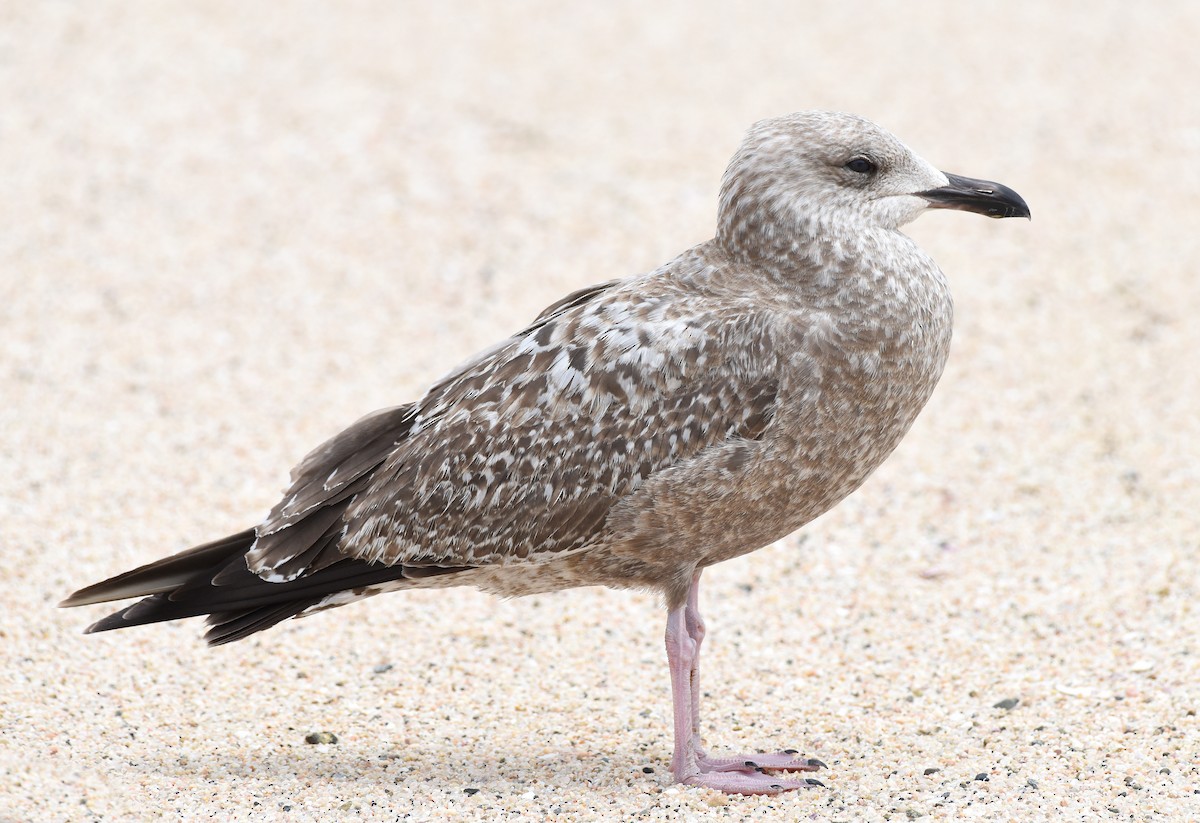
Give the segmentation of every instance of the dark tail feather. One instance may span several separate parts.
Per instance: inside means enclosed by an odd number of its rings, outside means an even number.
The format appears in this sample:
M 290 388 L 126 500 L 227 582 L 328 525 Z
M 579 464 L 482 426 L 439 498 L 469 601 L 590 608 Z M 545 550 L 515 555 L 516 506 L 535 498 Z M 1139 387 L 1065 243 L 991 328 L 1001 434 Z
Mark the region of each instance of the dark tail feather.
M 277 623 L 294 616 L 309 607 L 317 604 L 321 598 L 311 598 L 294 601 L 290 601 L 277 606 L 269 606 L 239 611 L 222 612 L 211 614 L 207 621 L 209 627 L 205 635 L 206 642 L 211 646 L 221 645 L 243 639 L 252 634 L 269 628 Z
M 140 596 L 145 598 L 101 619 L 87 628 L 87 634 L 201 615 L 209 615 L 206 639 L 212 646 L 232 642 L 270 627 L 319 603 L 329 594 L 405 579 L 416 579 L 459 572 L 462 568 L 384 566 L 346 557 L 313 573 L 287 582 L 269 583 L 247 569 L 244 556 L 256 538 L 253 529 L 167 557 L 76 592 L 59 605 L 76 606 Z

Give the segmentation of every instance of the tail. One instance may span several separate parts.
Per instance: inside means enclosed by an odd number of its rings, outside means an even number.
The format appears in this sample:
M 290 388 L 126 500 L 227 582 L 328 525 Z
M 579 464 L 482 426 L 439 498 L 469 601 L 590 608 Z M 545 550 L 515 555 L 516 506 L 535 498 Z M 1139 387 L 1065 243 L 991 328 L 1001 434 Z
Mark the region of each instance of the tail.
M 248 570 L 245 557 L 256 539 L 252 529 L 178 553 L 77 591 L 58 604 L 65 608 L 138 597 L 145 598 L 104 618 L 88 627 L 86 634 L 208 614 L 206 640 L 210 646 L 237 641 L 320 604 L 330 596 L 347 590 L 364 597 L 377 592 L 381 584 L 458 572 L 460 568 L 416 568 L 375 564 L 346 557 L 312 574 L 281 583 L 269 582 Z

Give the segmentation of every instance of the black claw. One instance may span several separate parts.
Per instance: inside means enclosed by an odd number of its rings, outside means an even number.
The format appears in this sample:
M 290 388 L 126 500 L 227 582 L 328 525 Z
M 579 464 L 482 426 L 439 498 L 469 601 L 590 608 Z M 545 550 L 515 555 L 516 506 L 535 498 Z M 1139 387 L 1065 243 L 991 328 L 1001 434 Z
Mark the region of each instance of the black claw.
M 783 790 L 784 787 L 780 784 L 772 784 L 768 787 L 772 789 Z
M 792 749 L 785 749 L 782 753 L 787 754 L 794 755 L 799 753 L 798 750 Z
M 809 766 L 817 768 L 828 768 L 827 764 L 820 760 L 816 758 L 809 758 L 807 762 Z
M 757 769 L 758 768 L 758 764 L 751 760 L 744 761 L 744 766 Z
M 820 787 L 824 788 L 825 784 L 819 780 L 813 778 L 809 778 L 805 780 L 805 784 L 812 786 Z

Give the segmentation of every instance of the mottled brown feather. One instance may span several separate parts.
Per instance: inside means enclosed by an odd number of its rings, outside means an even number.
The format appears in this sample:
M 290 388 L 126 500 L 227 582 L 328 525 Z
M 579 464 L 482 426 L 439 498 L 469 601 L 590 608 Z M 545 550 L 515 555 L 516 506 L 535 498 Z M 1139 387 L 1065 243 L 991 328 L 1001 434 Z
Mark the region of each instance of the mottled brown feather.
M 775 397 L 769 357 L 731 379 L 727 344 L 728 329 L 708 322 L 709 307 L 678 300 L 649 299 L 630 289 L 606 291 L 602 300 L 573 301 L 453 379 L 441 383 L 420 402 L 412 431 L 372 476 L 369 488 L 349 505 L 344 550 L 360 558 L 383 563 L 431 562 L 474 566 L 540 559 L 604 542 L 607 511 L 652 475 L 731 437 L 757 437 L 771 417 Z

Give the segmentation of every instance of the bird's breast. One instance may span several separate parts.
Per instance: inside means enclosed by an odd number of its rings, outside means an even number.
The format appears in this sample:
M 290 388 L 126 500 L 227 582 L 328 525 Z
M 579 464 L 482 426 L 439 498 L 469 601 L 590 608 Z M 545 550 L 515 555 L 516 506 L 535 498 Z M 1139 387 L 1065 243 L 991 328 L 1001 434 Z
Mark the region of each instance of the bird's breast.
M 737 528 L 724 533 L 736 536 L 722 539 L 719 529 L 712 532 L 714 544 L 703 561 L 706 565 L 727 559 L 781 538 L 823 513 L 859 487 L 894 450 L 932 394 L 948 357 L 953 309 L 941 273 L 933 267 L 924 282 L 909 282 L 892 289 L 887 282 L 845 297 L 840 306 L 805 309 L 784 333 L 792 339 L 779 341 L 781 388 L 775 418 L 755 447 L 754 458 L 744 461 L 743 478 L 724 487 L 745 498 L 723 508 L 739 512 Z
M 815 309 L 794 333 L 800 336 L 787 362 L 779 413 L 765 443 L 762 471 L 789 477 L 796 519 L 803 522 L 820 514 L 859 486 L 896 447 L 930 397 L 947 361 L 952 323 L 952 302 L 942 274 L 930 261 L 913 276 L 911 267 L 902 279 L 883 271 L 873 282 L 840 297 L 839 305 Z

